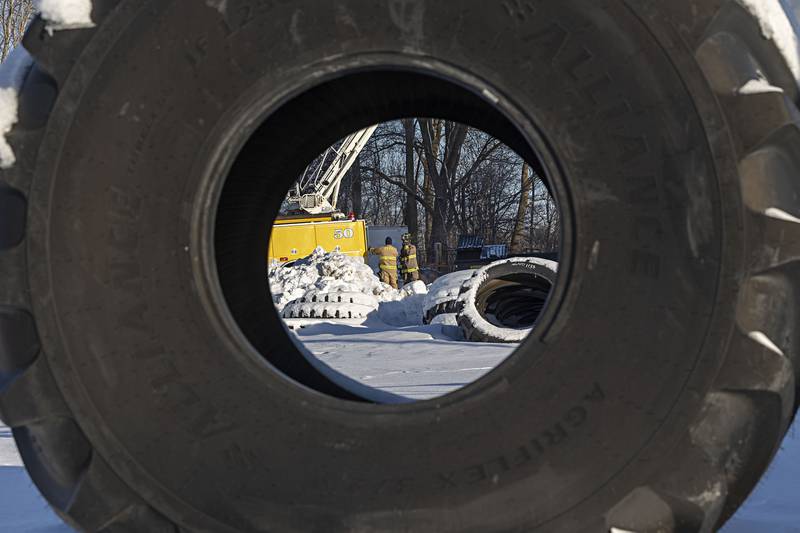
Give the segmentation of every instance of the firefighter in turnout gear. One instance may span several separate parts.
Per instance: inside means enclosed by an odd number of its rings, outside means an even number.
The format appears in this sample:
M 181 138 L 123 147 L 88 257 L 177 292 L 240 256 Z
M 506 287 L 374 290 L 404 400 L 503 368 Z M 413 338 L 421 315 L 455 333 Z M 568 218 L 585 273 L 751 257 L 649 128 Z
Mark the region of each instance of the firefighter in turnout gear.
M 417 251 L 416 247 L 412 242 L 412 235 L 409 233 L 405 233 L 402 237 L 403 244 L 401 249 L 400 260 L 403 276 L 403 282 L 406 284 L 419 280 L 419 267 L 417 259 Z
M 396 289 L 398 288 L 397 263 L 398 253 L 397 249 L 393 246 L 391 237 L 387 237 L 385 241 L 385 246 L 376 248 L 370 248 L 369 253 L 379 256 L 379 275 L 380 281 L 389 285 Z

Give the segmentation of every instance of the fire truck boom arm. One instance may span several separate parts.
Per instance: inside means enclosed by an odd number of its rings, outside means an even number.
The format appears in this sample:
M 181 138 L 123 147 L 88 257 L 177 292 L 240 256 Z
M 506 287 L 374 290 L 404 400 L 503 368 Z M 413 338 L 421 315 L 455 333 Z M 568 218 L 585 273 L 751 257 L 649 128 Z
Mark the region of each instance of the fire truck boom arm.
M 334 152 L 334 158 L 323 174 L 312 172 L 308 169 L 296 187 L 287 198 L 289 202 L 298 204 L 301 209 L 312 214 L 330 213 L 335 212 L 338 195 L 342 181 L 377 128 L 377 126 L 371 126 L 347 136 L 338 149 L 332 148 L 328 150 Z M 323 159 L 323 165 L 328 155 L 327 151 Z

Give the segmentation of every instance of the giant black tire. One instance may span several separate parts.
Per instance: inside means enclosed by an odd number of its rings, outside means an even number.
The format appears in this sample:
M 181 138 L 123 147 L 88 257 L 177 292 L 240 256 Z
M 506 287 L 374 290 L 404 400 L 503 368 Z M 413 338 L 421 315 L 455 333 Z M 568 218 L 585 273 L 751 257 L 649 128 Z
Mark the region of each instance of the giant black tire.
M 740 2 L 720 0 L 596 1 L 250 0 L 94 0 L 95 28 L 50 33 L 36 20 L 23 41 L 35 60 L 22 85 L 19 121 L 8 137 L 18 163 L 1 174 L 0 205 L 0 409 L 36 485 L 64 520 L 86 531 L 609 531 L 711 531 L 732 515 L 764 472 L 794 416 L 800 238 L 798 94 L 790 64 Z M 398 405 L 375 405 L 329 381 L 302 357 L 270 305 L 264 273 L 265 234 L 293 175 L 327 144 L 361 126 L 402 116 L 438 116 L 470 123 L 500 137 L 532 162 L 538 160 L 562 209 L 564 222 L 559 281 L 537 328 L 514 354 L 494 371 L 458 392 L 430 401 Z

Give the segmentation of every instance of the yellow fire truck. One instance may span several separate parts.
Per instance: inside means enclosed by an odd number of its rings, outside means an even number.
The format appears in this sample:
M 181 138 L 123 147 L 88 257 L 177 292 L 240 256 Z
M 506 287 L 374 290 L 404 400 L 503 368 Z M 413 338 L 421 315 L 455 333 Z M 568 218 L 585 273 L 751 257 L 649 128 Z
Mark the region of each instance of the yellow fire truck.
M 344 254 L 355 257 L 361 257 L 367 260 L 367 241 L 366 224 L 364 220 L 336 219 L 329 215 L 301 215 L 281 217 L 274 222 L 269 245 L 269 258 L 270 264 L 274 259 L 280 263 L 291 261 L 308 256 L 319 245 L 328 252 L 338 248 Z
M 268 261 L 283 263 L 306 257 L 318 246 L 329 252 L 337 248 L 346 255 L 368 259 L 366 221 L 344 216 L 336 207 L 341 182 L 374 132 L 377 126 L 372 126 L 348 136 L 337 148 L 330 147 L 315 165 L 309 166 L 287 196 L 286 203 L 294 214 L 279 216 L 274 222 L 269 242 Z M 330 164 L 326 164 L 331 156 Z

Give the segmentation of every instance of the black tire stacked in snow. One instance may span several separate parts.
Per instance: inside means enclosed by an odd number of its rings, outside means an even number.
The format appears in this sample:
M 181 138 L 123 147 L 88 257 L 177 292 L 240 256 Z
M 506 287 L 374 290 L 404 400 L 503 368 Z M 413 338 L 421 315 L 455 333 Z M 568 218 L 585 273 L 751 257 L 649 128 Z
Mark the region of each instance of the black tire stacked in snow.
M 473 272 L 472 276 L 464 282 L 455 305 L 458 309 L 457 320 L 466 340 L 476 342 L 517 343 L 525 339 L 531 331 L 546 303 L 549 294 L 556 281 L 558 264 L 553 261 L 535 258 L 512 258 L 492 263 Z
M 379 302 L 374 296 L 365 293 L 348 291 L 334 292 L 323 292 L 315 289 L 308 292 L 301 298 L 289 302 L 283 309 L 282 314 L 283 318 L 317 318 L 346 319 L 363 318 L 378 308 Z
M 473 271 L 469 270 L 464 270 L 451 273 L 440 276 L 429 286 L 423 305 L 423 323 L 428 324 L 437 316 L 443 314 L 455 314 L 460 310 L 458 299 L 463 284 L 473 276 Z

